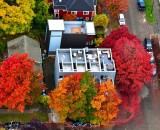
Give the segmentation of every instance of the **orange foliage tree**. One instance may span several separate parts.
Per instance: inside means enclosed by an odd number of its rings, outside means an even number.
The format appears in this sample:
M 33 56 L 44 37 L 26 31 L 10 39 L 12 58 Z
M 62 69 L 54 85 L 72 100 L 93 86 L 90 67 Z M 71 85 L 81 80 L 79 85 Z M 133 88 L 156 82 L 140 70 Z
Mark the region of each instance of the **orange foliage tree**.
M 63 19 L 66 21 L 75 21 L 77 17 L 75 14 L 64 13 L 66 14 L 63 15 Z
M 4 106 L 10 108 L 8 109 L 13 109 L 17 108 L 18 110 L 23 111 L 24 108 L 26 103 L 25 104 L 25 99 L 26 95 L 30 92 L 29 83 L 30 85 L 30 76 L 34 65 L 34 61 L 30 59 L 28 59 L 28 55 L 27 54 L 17 55 L 19 54 L 14 54 L 14 55 L 3 61 L 2 65 L 0 68 L 0 107 Z
M 95 116 L 97 117 L 96 120 L 93 120 L 94 125 L 95 124 L 99 124 L 104 126 L 109 125 L 110 122 L 117 117 L 118 111 L 119 111 L 118 106 L 121 102 L 121 100 L 119 98 L 115 88 L 111 80 L 112 79 L 108 79 L 107 81 L 102 83 L 98 88 L 98 92 L 96 96 L 95 96 L 91 102 L 93 108 L 97 109 L 96 110 L 94 113 Z
M 49 103 L 49 107 L 57 112 L 60 118 L 60 123 L 65 123 L 66 119 L 67 118 L 75 121 L 88 122 L 99 125 L 108 126 L 111 122 L 113 119 L 117 117 L 118 110 L 118 106 L 121 102 L 111 81 L 109 79 L 106 83 L 102 83 L 102 85 L 96 86 L 95 85 L 95 80 L 93 77 L 89 72 L 84 72 L 86 73 L 79 74 L 75 74 L 65 77 L 59 84 L 57 88 L 52 91 L 51 91 L 50 95 L 51 99 Z
M 117 19 L 119 13 L 125 13 L 127 10 L 129 6 L 129 1 L 127 0 L 99 0 L 101 7 L 102 5 L 102 10 L 105 11 L 107 11 L 109 14 L 111 19 Z
M 31 90 L 29 91 L 31 92 L 27 94 L 25 100 L 27 104 L 28 105 L 32 105 L 34 103 L 38 103 L 40 96 L 39 98 L 40 94 L 41 96 L 42 90 L 46 89 L 46 88 L 43 82 L 42 83 L 43 79 L 43 73 L 41 69 L 37 69 L 39 70 L 32 71 L 30 78 L 30 83 L 29 87 Z
M 34 72 L 33 69 L 34 65 L 34 61 L 32 59 L 28 58 L 28 54 L 24 54 L 18 55 L 18 53 L 15 54 L 11 56 L 7 59 L 3 61 L 1 66 L 0 67 L 0 109 L 3 105 L 4 106 L 10 109 L 16 109 L 22 112 L 23 112 L 26 105 L 28 104 L 32 104 L 38 97 L 37 97 L 42 87 L 40 81 L 42 78 L 42 74 L 37 71 Z M 38 86 L 39 86 L 39 88 L 35 88 Z

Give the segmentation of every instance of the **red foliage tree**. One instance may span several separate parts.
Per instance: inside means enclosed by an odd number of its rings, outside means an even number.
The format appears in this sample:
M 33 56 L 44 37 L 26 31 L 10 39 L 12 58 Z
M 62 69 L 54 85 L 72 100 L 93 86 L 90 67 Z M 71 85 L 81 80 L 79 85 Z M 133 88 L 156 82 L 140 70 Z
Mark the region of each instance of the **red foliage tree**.
M 120 123 L 124 123 L 133 119 L 136 113 L 137 109 L 139 109 L 140 100 L 139 93 L 141 90 L 143 85 L 148 82 L 150 81 L 153 70 L 153 65 L 152 67 L 149 61 L 150 60 L 150 56 L 141 44 L 141 42 L 135 35 L 131 34 L 126 26 L 123 26 L 118 29 L 111 32 L 109 36 L 106 37 L 101 46 L 102 47 L 107 48 L 107 47 L 112 49 L 113 58 L 114 58 L 116 66 L 117 72 L 116 79 L 117 85 L 121 95 L 123 108 L 131 113 L 131 117 L 126 120 L 117 122 L 118 124 Z
M 121 37 L 127 37 L 127 39 L 132 40 L 134 39 L 135 40 L 140 43 L 141 41 L 134 35 L 130 33 L 128 27 L 124 26 L 121 26 L 121 27 L 117 29 L 112 31 L 109 36 L 108 36 L 104 39 L 102 44 L 100 44 L 102 45 L 98 47 L 103 48 L 109 48 L 113 49 L 114 45 L 118 39 L 119 40 Z
M 134 40 L 128 40 L 127 38 L 123 37 L 116 41 L 116 42 L 112 51 L 113 52 L 113 56 L 116 64 L 117 72 L 116 80 L 118 84 L 120 92 L 121 91 L 129 93 L 127 94 L 135 93 L 139 92 L 144 84 L 145 83 L 149 82 L 151 80 L 151 76 L 153 71 L 153 67 L 151 65 L 149 61 L 150 60 L 150 56 L 149 54 L 140 43 L 133 39 Z
M 129 6 L 129 1 L 127 0 L 99 0 L 99 1 L 102 6 L 102 10 L 104 11 L 108 11 L 109 15 L 110 15 L 111 19 L 117 19 L 119 13 L 125 13 L 127 10 Z
M 100 4 L 97 4 L 97 14 L 102 14 L 102 8 Z
M 75 14 L 64 13 L 66 14 L 63 15 L 63 19 L 66 21 L 75 21 L 77 17 Z
M 28 54 L 24 54 L 18 55 L 17 53 L 12 56 L 8 58 L 9 59 L 3 61 L 2 65 L 0 67 L 0 107 L 4 106 L 9 108 L 10 109 L 17 109 L 23 112 L 25 105 L 26 105 L 25 100 L 26 95 L 29 94 L 30 90 L 30 86 L 29 88 L 30 83 L 30 79 L 31 73 L 33 69 L 34 63 L 34 61 L 28 58 Z

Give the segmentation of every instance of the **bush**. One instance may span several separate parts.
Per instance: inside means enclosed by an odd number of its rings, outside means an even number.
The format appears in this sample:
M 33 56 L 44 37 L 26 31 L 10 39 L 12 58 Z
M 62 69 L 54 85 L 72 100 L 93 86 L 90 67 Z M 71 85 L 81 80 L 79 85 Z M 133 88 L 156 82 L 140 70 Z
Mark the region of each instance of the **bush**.
M 94 39 L 94 43 L 96 47 L 100 46 L 104 39 L 105 38 L 99 37 Z
M 108 24 L 109 20 L 106 15 L 107 14 L 101 14 L 99 15 L 95 15 L 94 17 L 94 21 L 95 27 L 102 26 L 100 27 L 106 28 Z
M 50 100 L 50 96 L 48 95 L 41 95 L 39 99 L 39 103 L 40 103 L 42 107 L 47 108 L 48 108 L 48 103 Z

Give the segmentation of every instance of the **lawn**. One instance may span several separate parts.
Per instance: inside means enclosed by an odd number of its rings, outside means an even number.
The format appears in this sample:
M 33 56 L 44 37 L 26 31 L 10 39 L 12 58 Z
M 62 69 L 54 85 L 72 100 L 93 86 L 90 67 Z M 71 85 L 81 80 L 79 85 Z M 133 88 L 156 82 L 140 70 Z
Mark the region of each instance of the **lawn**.
M 28 113 L 26 114 L 0 114 L 0 124 L 3 124 L 7 122 L 16 121 L 23 123 L 25 123 L 29 122 L 33 119 L 37 119 L 43 122 L 47 122 L 48 120 L 48 113 Z
M 151 23 L 155 23 L 156 19 L 155 21 L 154 9 L 153 5 L 152 0 L 145 0 L 146 10 L 145 9 L 147 21 Z

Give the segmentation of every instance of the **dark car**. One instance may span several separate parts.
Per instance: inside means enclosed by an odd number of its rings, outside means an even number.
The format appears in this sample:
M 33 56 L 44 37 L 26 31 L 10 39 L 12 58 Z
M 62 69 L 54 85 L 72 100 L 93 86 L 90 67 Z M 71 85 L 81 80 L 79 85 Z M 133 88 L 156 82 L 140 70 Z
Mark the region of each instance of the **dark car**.
M 138 9 L 141 11 L 144 11 L 145 9 L 145 4 L 144 0 L 138 0 L 137 5 L 138 5 Z
M 147 51 L 150 52 L 152 51 L 152 44 L 150 38 L 145 38 L 144 41 L 144 46 Z

